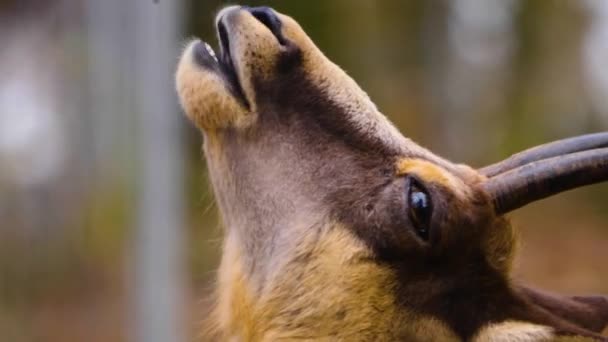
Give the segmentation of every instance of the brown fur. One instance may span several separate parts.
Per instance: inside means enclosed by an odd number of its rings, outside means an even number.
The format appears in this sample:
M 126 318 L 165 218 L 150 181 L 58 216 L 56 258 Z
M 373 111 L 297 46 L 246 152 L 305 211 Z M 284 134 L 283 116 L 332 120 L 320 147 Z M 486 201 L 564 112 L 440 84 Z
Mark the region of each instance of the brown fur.
M 543 297 L 522 289 L 509 278 L 517 241 L 516 234 L 505 217 L 496 216 L 490 200 L 480 185 L 487 179 L 469 166 L 449 163 L 402 136 L 347 74 L 325 57 L 293 19 L 269 10 L 228 7 L 218 14 L 218 23 L 227 36 L 238 84 L 234 83 L 217 67 L 196 63 L 195 41 L 185 50 L 176 75 L 178 93 L 186 114 L 203 131 L 209 172 L 226 231 L 217 289 L 217 308 L 212 319 L 217 340 L 252 341 L 290 340 L 397 341 L 540 341 L 601 337 L 594 334 L 608 319 L 589 318 L 605 305 L 597 300 L 578 305 L 569 299 Z M 413 178 L 422 183 L 433 202 L 430 239 L 426 242 L 417 235 L 408 215 L 407 189 Z M 266 14 L 276 18 L 273 28 L 259 19 Z

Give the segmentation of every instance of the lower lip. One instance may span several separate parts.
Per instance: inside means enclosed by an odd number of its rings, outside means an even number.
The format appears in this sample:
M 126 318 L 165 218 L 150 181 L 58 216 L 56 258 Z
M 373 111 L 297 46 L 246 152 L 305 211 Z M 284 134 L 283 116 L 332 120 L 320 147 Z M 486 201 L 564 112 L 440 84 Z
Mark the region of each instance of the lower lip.
M 213 52 L 207 44 L 207 43 L 200 41 L 193 43 L 195 44 L 192 49 L 194 58 L 196 63 L 204 67 L 216 69 L 219 65 L 218 61 Z

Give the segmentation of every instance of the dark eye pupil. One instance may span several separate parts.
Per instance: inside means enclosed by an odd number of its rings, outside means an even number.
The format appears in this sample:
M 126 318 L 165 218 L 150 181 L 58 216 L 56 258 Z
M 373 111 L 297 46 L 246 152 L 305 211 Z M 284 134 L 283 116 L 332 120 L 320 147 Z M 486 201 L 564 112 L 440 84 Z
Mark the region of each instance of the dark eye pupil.
M 422 239 L 427 240 L 429 236 L 429 222 L 431 217 L 432 209 L 429 195 L 424 191 L 416 183 L 410 184 L 409 199 L 408 197 L 409 205 L 409 213 L 410 219 L 417 233 Z

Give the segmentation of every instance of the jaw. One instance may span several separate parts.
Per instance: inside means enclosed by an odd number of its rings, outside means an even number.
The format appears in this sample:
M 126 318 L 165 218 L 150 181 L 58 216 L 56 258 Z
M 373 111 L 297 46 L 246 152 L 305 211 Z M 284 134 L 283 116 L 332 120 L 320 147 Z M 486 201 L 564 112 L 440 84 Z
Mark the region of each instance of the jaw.
M 194 40 L 188 44 L 183 53 L 176 72 L 176 86 L 182 108 L 190 120 L 200 129 L 204 132 L 228 127 L 232 125 L 242 125 L 251 118 L 251 113 L 235 95 L 234 87 L 228 81 L 217 62 L 207 49 L 208 45 L 198 40 Z

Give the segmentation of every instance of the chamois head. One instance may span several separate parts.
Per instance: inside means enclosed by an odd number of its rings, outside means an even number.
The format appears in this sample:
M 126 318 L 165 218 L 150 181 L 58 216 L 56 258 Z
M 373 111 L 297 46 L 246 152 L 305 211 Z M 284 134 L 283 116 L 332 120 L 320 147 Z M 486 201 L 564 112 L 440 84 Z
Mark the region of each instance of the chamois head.
M 202 130 L 209 173 L 225 228 L 224 252 L 219 274 L 218 305 L 215 320 L 222 339 L 271 340 L 285 338 L 361 340 L 503 340 L 536 341 L 560 335 L 573 335 L 601 339 L 597 333 L 608 320 L 608 301 L 603 297 L 567 297 L 552 295 L 514 283 L 509 275 L 517 238 L 504 214 L 528 203 L 568 189 L 608 179 L 608 134 L 595 134 L 545 145 L 479 170 L 444 160 L 401 135 L 352 79 L 321 52 L 293 19 L 265 7 L 254 8 L 234 6 L 223 9 L 215 19 L 221 48 L 217 57 L 209 45 L 197 40 L 187 45 L 175 75 L 180 101 L 188 117 Z

